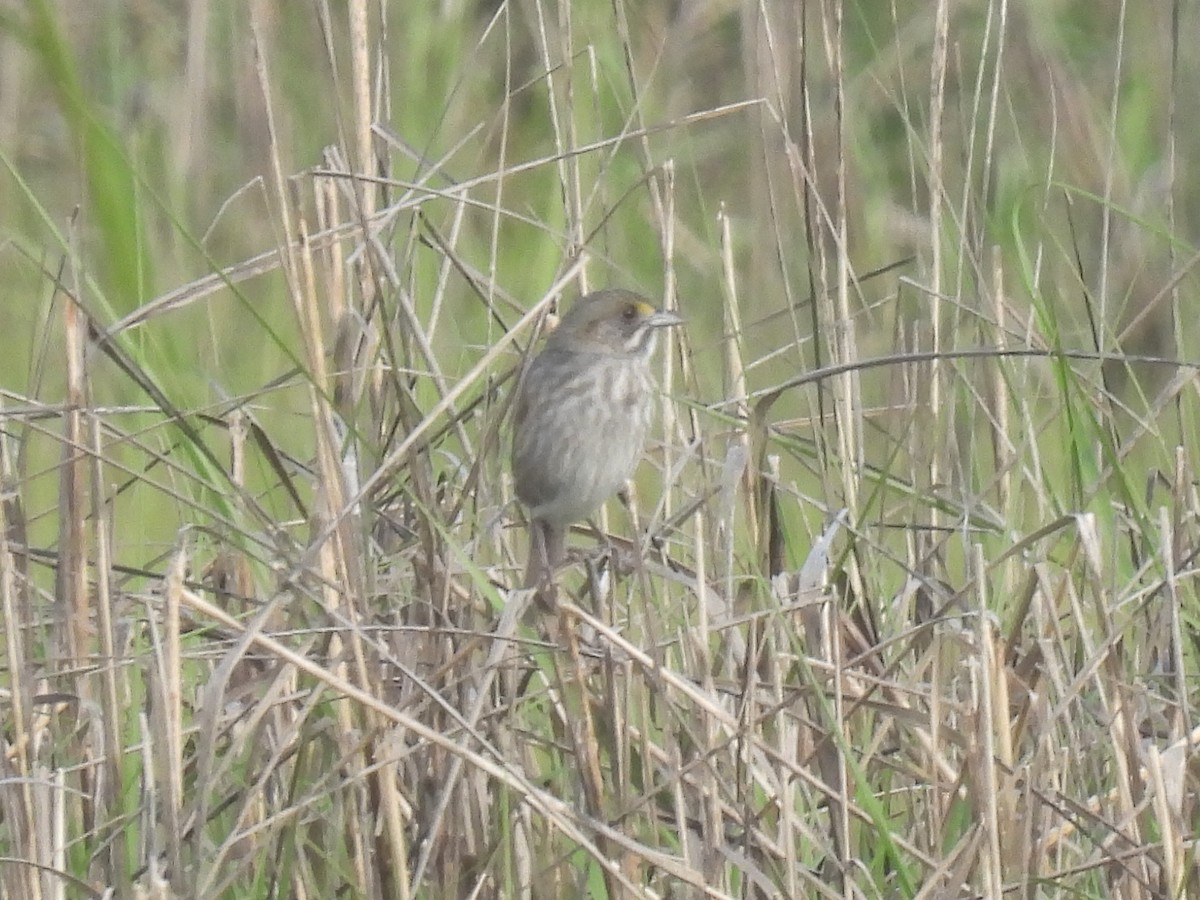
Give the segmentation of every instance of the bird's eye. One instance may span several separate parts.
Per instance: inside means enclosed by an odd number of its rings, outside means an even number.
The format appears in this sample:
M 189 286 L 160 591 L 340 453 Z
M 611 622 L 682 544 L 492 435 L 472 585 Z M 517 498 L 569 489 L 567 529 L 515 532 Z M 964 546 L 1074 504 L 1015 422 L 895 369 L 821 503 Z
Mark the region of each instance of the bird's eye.
M 623 316 L 626 321 L 632 321 L 637 318 L 638 312 L 636 305 L 630 304 L 625 307 L 623 312 Z

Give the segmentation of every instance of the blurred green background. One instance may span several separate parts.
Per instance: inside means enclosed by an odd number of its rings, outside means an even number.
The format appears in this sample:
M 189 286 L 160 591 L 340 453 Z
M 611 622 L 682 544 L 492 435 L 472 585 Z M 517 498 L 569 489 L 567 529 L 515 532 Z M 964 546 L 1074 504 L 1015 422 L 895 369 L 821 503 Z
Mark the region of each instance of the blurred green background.
M 693 346 L 698 403 L 717 401 L 728 391 L 721 340 L 725 300 L 719 213 L 727 216 L 750 389 L 766 388 L 823 359 L 811 332 L 842 326 L 816 320 L 807 299 L 835 282 L 836 235 L 829 227 L 844 211 L 855 333 L 863 357 L 926 343 L 934 317 L 953 335 L 944 345 L 986 346 L 979 287 L 1002 273 L 1011 332 L 1055 333 L 1063 347 L 1173 357 L 1195 346 L 1194 277 L 1186 267 L 1196 232 L 1197 46 L 1171 37 L 1195 31 L 1191 5 L 1059 2 L 951 3 L 940 147 L 930 117 L 937 6 L 927 3 L 764 4 L 650 2 L 620 5 L 593 0 L 571 4 L 392 3 L 375 10 L 373 55 L 386 99 L 378 113 L 393 179 L 441 187 L 482 177 L 470 208 L 431 195 L 419 212 L 496 293 L 526 306 L 542 296 L 582 243 L 591 257 L 588 284 L 625 284 L 661 298 L 667 261 L 659 210 L 668 161 L 673 167 L 673 255 L 669 262 Z M 281 245 L 264 96 L 247 5 L 237 2 L 54 2 L 6 3 L 0 23 L 0 267 L 0 326 L 6 339 L 0 374 L 6 405 L 62 401 L 60 301 L 54 302 L 56 278 L 81 297 L 101 328 L 173 289 Z M 297 362 L 295 315 L 277 270 L 153 319 L 122 337 L 181 410 L 215 410 L 288 374 Z M 306 197 L 325 147 L 353 145 L 346 15 L 341 4 L 261 3 L 261 36 L 282 171 Z M 463 373 L 496 334 L 475 289 L 451 271 L 436 339 L 446 373 Z M 426 246 L 394 246 L 397 263 L 419 309 L 444 275 L 445 257 Z M 91 375 L 98 404 L 145 404 L 146 397 L 102 359 Z M 258 412 L 282 436 L 305 405 L 299 392 L 272 388 Z M 1178 294 L 1117 336 L 1179 270 Z M 893 383 L 886 374 L 865 383 L 869 403 L 887 404 Z M 911 258 L 886 278 L 857 281 L 870 270 Z M 934 191 L 944 203 L 940 231 L 929 220 Z M 1128 389 L 1144 400 L 1158 374 Z M 1111 374 L 1118 389 L 1133 370 L 1117 366 Z M 803 418 L 810 404 L 778 412 Z

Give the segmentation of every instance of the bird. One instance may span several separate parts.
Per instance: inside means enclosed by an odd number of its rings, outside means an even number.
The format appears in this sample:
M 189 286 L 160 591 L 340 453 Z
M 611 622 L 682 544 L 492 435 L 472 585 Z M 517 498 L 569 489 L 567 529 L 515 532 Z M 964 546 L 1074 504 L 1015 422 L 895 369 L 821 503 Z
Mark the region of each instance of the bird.
M 587 294 L 576 301 L 525 370 L 516 394 L 510 464 L 517 498 L 527 508 L 530 521 L 530 549 L 523 587 L 552 590 L 553 573 L 565 556 L 565 536 L 569 526 L 588 517 L 623 486 L 638 465 L 651 422 L 656 386 L 649 367 L 660 330 L 683 324 L 683 318 L 671 311 L 657 308 L 643 296 L 625 289 L 606 289 Z

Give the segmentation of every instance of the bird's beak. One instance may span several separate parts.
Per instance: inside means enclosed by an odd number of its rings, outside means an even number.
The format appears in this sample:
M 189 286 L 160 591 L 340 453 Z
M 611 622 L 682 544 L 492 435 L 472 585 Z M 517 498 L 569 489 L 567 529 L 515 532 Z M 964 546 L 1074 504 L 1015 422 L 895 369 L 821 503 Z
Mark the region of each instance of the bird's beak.
M 665 310 L 657 310 L 647 319 L 645 324 L 651 328 L 660 328 L 677 326 L 684 324 L 684 319 L 673 311 Z

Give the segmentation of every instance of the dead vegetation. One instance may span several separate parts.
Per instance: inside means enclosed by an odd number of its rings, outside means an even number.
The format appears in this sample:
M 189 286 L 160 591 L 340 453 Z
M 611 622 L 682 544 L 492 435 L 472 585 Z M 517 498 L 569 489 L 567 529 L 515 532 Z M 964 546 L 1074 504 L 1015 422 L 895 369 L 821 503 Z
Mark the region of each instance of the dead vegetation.
M 671 4 L 502 4 L 410 15 L 350 1 L 345 12 L 317 3 L 312 46 L 296 38 L 296 20 L 264 4 L 229 26 L 255 52 L 232 57 L 239 133 L 266 164 L 245 191 L 230 191 L 202 239 L 178 223 L 176 256 L 101 203 L 57 235 L 59 264 L 22 236 L 5 245 L 50 302 L 23 378 L 0 369 L 0 599 L 5 627 L 0 812 L 0 894 L 6 897 L 1179 897 L 1196 895 L 1195 636 L 1197 345 L 1185 186 L 1174 168 L 1181 80 L 1141 85 L 1163 144 L 1157 208 L 1119 160 L 1118 125 L 1130 112 L 1110 61 L 1087 60 L 1111 83 L 1090 83 L 1033 8 L 942 2 L 904 20 L 870 6 Z M 536 614 L 519 585 L 525 535 L 503 464 L 511 380 L 554 305 L 591 285 L 639 280 L 690 318 L 663 355 L 661 435 L 628 498 L 576 532 L 557 612 Z M 298 46 L 323 47 L 336 133 L 317 166 L 294 163 L 308 110 Z M 184 108 L 156 107 L 166 123 L 215 116 L 216 62 L 188 42 Z M 190 256 L 202 273 L 132 304 L 118 292 L 148 281 L 139 260 L 98 260 L 97 246 L 161 253 L 160 273 Z M 55 190 L 24 179 L 19 152 L 5 160 L 26 205 L 41 212 Z M 458 77 L 432 66 L 418 85 L 407 28 Z M 437 134 L 412 133 L 419 90 L 440 115 Z M 203 155 L 173 130 L 170 159 L 190 175 Z M 64 112 L 82 146 L 117 138 Z M 193 3 L 181 34 L 199 42 L 208 4 Z M 59 28 L 85 46 L 75 23 L 30 15 L 29 30 Z M 1030 83 L 1051 68 L 1051 96 L 1026 108 Z M 144 196 L 155 175 L 108 159 Z M 1170 74 L 1196 71 L 1192 50 L 1170 56 Z M 52 41 L 25 46 L 52 73 Z M 1133 55 L 1121 17 L 1110 46 Z M 231 221 L 266 241 L 235 241 Z

